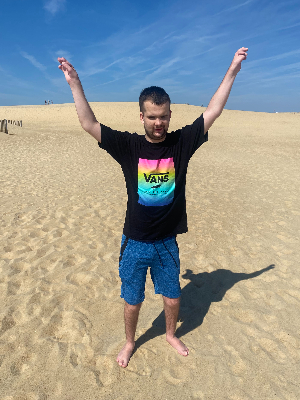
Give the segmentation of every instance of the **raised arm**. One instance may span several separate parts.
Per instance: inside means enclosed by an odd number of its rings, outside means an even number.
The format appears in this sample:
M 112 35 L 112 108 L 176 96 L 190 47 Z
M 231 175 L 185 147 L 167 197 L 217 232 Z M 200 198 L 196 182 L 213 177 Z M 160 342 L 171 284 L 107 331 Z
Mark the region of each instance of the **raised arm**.
M 65 76 L 66 80 L 70 86 L 74 100 L 79 120 L 83 129 L 93 136 L 98 142 L 101 142 L 101 128 L 100 123 L 96 120 L 95 116 L 88 103 L 85 97 L 83 89 L 80 80 L 76 71 L 72 65 L 63 57 L 58 59 L 60 65 L 57 67 L 62 70 Z
M 231 64 L 221 84 L 216 92 L 212 98 L 207 108 L 203 114 L 204 122 L 204 127 L 206 133 L 214 122 L 221 114 L 223 110 L 228 98 L 233 84 L 238 72 L 240 71 L 242 61 L 247 58 L 247 54 L 248 48 L 242 47 L 235 54 Z

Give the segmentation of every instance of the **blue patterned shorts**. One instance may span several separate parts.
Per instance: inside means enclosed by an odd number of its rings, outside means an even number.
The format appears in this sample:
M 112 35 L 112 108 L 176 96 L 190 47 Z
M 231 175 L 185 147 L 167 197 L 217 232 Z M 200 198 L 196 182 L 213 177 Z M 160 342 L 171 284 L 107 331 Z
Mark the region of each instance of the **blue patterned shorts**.
M 180 268 L 179 251 L 175 236 L 156 241 L 148 242 L 138 241 L 130 239 L 123 235 L 121 245 L 119 265 L 119 274 L 122 282 L 121 291 L 121 296 L 128 304 L 135 305 L 141 303 L 145 297 L 145 284 L 148 267 L 150 267 L 150 272 L 156 294 L 161 294 L 166 297 L 171 298 L 176 298 L 180 297 L 181 291 L 179 281 Z

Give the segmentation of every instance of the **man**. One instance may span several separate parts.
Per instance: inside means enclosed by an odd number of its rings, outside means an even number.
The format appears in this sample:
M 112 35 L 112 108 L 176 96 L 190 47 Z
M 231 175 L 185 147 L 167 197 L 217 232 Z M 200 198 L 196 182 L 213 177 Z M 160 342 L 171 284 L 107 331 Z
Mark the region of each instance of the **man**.
M 121 246 L 119 272 L 122 283 L 121 296 L 125 301 L 124 311 L 126 342 L 116 360 L 122 368 L 127 366 L 135 345 L 135 334 L 139 313 L 144 296 L 146 273 L 149 266 L 156 293 L 162 294 L 163 298 L 166 323 L 166 341 L 183 356 L 187 356 L 189 351 L 185 344 L 175 336 L 180 301 L 179 268 L 179 253 L 175 235 L 187 232 L 187 223 L 185 197 L 185 183 L 188 164 L 189 160 L 194 153 L 208 138 L 208 131 L 216 119 L 220 116 L 228 98 L 234 81 L 243 61 L 247 56 L 247 48 L 243 47 L 235 53 L 231 64 L 223 80 L 204 113 L 190 125 L 169 134 L 168 129 L 171 116 L 170 99 L 166 92 L 161 88 L 153 86 L 142 91 L 139 99 L 140 109 L 140 118 L 145 130 L 145 136 L 112 130 L 97 121 L 86 99 L 77 73 L 71 64 L 64 58 L 58 58 L 59 66 L 71 88 L 78 116 L 83 129 L 92 135 L 98 142 L 99 146 L 107 151 L 121 166 L 125 177 L 128 195 L 128 203 Z

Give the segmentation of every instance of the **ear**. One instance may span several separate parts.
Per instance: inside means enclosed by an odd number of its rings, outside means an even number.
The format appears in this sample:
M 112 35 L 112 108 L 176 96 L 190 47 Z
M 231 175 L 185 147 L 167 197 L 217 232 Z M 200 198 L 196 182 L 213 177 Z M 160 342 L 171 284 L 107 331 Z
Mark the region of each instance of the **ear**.
M 144 123 L 144 116 L 142 112 L 140 112 L 140 120 L 143 125 Z
M 171 117 L 172 111 L 170 109 L 170 119 Z

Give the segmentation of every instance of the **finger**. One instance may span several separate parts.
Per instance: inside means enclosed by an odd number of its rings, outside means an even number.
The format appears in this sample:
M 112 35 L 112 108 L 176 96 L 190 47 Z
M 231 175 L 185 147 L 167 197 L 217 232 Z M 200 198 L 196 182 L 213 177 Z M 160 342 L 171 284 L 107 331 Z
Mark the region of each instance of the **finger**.
M 65 72 L 69 72 L 63 65 L 59 65 L 58 67 L 61 71 L 65 73 Z
M 237 56 L 242 55 L 247 55 L 247 52 L 248 48 L 243 48 L 239 49 L 236 53 L 236 55 L 239 55 Z
M 66 64 L 70 66 L 70 67 L 74 69 L 74 68 L 70 62 L 63 57 L 58 57 L 58 61 L 62 64 Z
M 68 64 L 63 62 L 62 64 L 58 66 L 59 69 L 63 71 L 65 75 L 68 74 L 70 74 L 73 69 L 73 68 L 68 65 Z
M 72 65 L 64 58 L 58 58 L 58 60 L 60 63 L 61 64 L 67 64 Z
M 73 66 L 68 62 L 62 62 L 61 65 L 64 71 L 65 70 L 69 72 L 72 72 L 70 71 L 75 70 Z
M 238 56 L 242 56 L 241 55 L 246 57 L 248 54 L 246 51 L 238 51 L 237 54 Z

